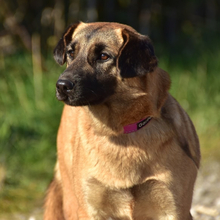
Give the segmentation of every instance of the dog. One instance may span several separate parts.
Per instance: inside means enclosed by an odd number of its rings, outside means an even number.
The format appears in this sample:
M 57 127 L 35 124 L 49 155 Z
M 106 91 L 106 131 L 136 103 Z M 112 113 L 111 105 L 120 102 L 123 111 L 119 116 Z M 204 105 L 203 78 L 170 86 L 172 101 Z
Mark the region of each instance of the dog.
M 170 83 L 170 78 L 167 72 L 159 68 L 152 43 L 148 36 L 141 35 L 131 27 L 123 24 L 103 22 L 87 23 L 79 22 L 68 27 L 54 50 L 54 57 L 58 64 L 62 65 L 66 62 L 67 68 L 60 76 L 56 84 L 56 97 L 65 103 L 57 138 L 57 145 L 58 157 L 56 165 L 54 178 L 48 189 L 45 204 L 44 220 L 188 220 L 192 219 L 190 212 L 194 185 L 200 163 L 200 154 L 199 141 L 194 127 L 188 115 L 169 93 Z

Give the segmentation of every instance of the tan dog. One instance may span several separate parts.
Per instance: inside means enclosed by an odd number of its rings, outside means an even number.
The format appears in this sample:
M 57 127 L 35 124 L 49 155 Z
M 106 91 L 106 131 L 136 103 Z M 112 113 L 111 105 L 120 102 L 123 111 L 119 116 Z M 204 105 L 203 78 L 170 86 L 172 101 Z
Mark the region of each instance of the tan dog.
M 170 81 L 168 74 L 164 71 L 157 67 L 157 61 L 150 39 L 146 36 L 141 35 L 129 26 L 115 23 L 80 23 L 71 26 L 67 29 L 54 51 L 55 60 L 61 65 L 67 62 L 67 68 L 61 75 L 57 83 L 57 98 L 66 103 L 63 113 L 57 139 L 58 155 L 54 179 L 49 188 L 46 198 L 44 220 L 171 220 L 192 220 L 190 210 L 194 185 L 200 161 L 199 142 L 193 124 L 186 113 L 169 93 Z

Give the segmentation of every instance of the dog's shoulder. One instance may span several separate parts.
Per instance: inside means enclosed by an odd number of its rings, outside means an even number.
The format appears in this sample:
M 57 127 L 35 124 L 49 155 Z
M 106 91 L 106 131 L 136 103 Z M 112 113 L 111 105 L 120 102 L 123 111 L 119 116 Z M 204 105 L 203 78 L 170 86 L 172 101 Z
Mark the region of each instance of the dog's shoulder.
M 194 126 L 189 116 L 188 115 L 178 102 L 169 94 L 169 95 L 162 109 L 161 113 L 161 117 L 171 126 L 173 130 L 176 135 L 177 141 L 186 154 L 193 160 L 197 167 L 199 167 L 200 163 L 200 153 L 199 140 Z

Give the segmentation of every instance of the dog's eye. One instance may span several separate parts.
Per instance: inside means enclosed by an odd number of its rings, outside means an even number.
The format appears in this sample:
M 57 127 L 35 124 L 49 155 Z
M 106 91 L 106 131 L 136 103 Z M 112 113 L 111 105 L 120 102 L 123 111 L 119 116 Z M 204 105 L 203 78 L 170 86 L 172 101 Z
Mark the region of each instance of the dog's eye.
M 104 61 L 108 60 L 110 57 L 109 55 L 105 53 L 101 53 L 99 59 L 99 60 Z
M 74 50 L 70 50 L 68 51 L 67 52 L 67 53 L 70 58 L 74 58 L 74 53 L 75 55 Z

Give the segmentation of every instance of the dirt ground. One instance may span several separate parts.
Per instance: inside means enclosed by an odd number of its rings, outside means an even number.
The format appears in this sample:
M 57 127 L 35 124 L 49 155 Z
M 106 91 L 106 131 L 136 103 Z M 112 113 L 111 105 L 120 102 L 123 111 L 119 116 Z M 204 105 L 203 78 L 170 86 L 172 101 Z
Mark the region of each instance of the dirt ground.
M 205 163 L 201 166 L 197 180 L 195 188 L 194 195 L 192 210 L 191 211 L 194 217 L 194 220 L 220 220 L 220 162 L 212 161 L 214 162 Z

